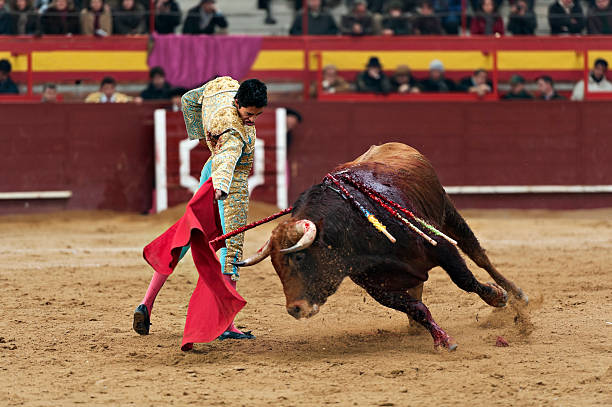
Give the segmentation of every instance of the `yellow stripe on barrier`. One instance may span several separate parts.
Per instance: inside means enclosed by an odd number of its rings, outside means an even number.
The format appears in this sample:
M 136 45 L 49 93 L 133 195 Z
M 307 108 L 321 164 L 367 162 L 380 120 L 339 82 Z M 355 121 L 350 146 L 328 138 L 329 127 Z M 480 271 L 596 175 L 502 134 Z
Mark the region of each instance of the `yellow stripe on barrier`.
M 251 69 L 255 71 L 280 70 L 304 70 L 304 51 L 300 50 L 261 50 L 259 53 Z
M 39 72 L 47 72 L 60 71 L 64 72 L 111 71 L 148 71 L 147 58 L 147 51 L 40 51 L 33 53 L 33 70 Z
M 579 70 L 583 68 L 583 57 L 582 53 L 574 51 L 498 51 L 498 68 L 501 70 L 531 70 L 540 71 L 553 70 L 557 71 L 562 70 Z

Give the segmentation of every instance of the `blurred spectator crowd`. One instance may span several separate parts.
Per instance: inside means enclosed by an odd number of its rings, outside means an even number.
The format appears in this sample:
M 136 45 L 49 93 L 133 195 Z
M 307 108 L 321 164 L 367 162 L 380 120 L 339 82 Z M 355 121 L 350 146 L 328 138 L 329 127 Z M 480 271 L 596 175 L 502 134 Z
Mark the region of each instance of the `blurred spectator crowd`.
M 462 26 L 462 0 L 307 0 L 308 26 L 304 31 L 302 0 L 282 0 L 295 2 L 295 17 L 289 31 L 290 35 L 302 35 L 305 31 L 311 35 L 458 35 Z M 148 0 L 0 0 L 0 35 L 75 34 L 104 36 L 114 34 L 118 35 L 143 34 L 150 32 L 150 13 Z M 507 6 L 500 0 L 469 0 L 465 27 L 473 35 L 533 35 L 537 27 L 535 10 L 536 0 L 507 0 Z M 611 0 L 548 0 L 548 21 L 551 34 L 612 34 L 612 13 Z M 219 11 L 215 0 L 201 0 L 198 5 L 188 10 L 181 28 L 182 12 L 177 0 L 154 0 L 154 19 L 155 31 L 160 34 L 180 32 L 187 34 L 204 34 L 227 33 L 229 25 L 227 18 Z M 257 0 L 257 7 L 266 11 L 265 24 L 276 24 L 271 12 L 271 0 Z M 343 3 L 349 11 L 338 20 L 327 10 Z M 502 16 L 501 9 L 506 11 Z
M 462 0 L 345 0 L 349 13 L 341 17 L 337 22 L 325 6 L 338 5 L 339 0 L 308 0 L 308 35 L 334 35 L 339 34 L 356 36 L 371 35 L 459 35 L 462 23 Z M 466 27 L 472 35 L 533 35 L 537 27 L 537 20 L 534 9 L 536 0 L 508 0 L 508 11 L 505 24 L 500 11 L 504 0 L 469 0 L 471 10 L 466 17 Z M 612 34 L 612 9 L 609 0 L 586 0 L 584 4 L 586 11 L 586 15 L 579 0 L 552 0 L 548 8 L 548 20 L 551 34 Z M 289 33 L 295 35 L 303 34 L 302 20 L 304 11 L 300 10 L 297 14 Z
M 481 97 L 494 92 L 493 85 L 485 69 L 477 69 L 473 74 L 458 81 L 454 81 L 446 77 L 443 63 L 439 60 L 434 60 L 430 62 L 428 76 L 420 79 L 414 77 L 408 65 L 399 65 L 390 77 L 385 73 L 379 59 L 372 56 L 367 63 L 364 71 L 358 73 L 354 82 L 350 83 L 340 76 L 337 69 L 334 65 L 328 65 L 323 68 L 320 83 L 311 87 L 311 95 L 315 96 L 319 91 L 324 94 L 331 94 L 349 92 L 384 94 L 437 93 L 472 93 Z M 536 78 L 538 94 L 534 95 L 526 90 L 526 81 L 521 75 L 513 75 L 509 80 L 510 91 L 499 96 L 502 100 L 525 99 L 557 100 L 566 98 L 555 91 L 554 81 L 550 76 L 544 75 Z M 595 60 L 593 68 L 589 74 L 588 87 L 588 92 L 612 92 L 612 83 L 607 79 L 608 61 L 600 58 Z M 584 100 L 584 81 L 582 80 L 575 84 L 570 100 Z

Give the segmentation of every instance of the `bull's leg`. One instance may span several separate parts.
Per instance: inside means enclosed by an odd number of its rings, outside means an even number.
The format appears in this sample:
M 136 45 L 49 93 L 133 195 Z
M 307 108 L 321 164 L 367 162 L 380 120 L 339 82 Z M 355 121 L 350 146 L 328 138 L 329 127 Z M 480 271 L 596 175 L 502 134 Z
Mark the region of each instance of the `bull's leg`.
M 478 240 L 466 222 L 456 210 L 449 200 L 447 203 L 447 212 L 445 222 L 445 229 L 453 238 L 457 240 L 459 248 L 473 261 L 480 267 L 486 270 L 496 283 L 512 294 L 517 298 L 522 300 L 527 304 L 528 298 L 519 287 L 499 273 L 490 261 L 485 251 L 481 246 Z
M 419 300 L 413 297 L 404 291 L 390 291 L 384 287 L 383 279 L 374 281 L 363 278 L 352 278 L 354 282 L 364 288 L 376 301 L 385 306 L 405 313 L 413 320 L 419 323 L 429 331 L 434 340 L 434 346 L 437 350 L 441 345 L 451 351 L 457 348 L 456 342 L 441 328 L 437 324 L 433 319 L 431 314 L 427 307 Z
M 438 245 L 434 248 L 432 248 L 432 252 L 439 264 L 447 273 L 455 284 L 460 288 L 468 292 L 475 292 L 488 304 L 495 307 L 502 307 L 506 305 L 507 299 L 507 293 L 503 288 L 494 283 L 487 283 L 483 284 L 479 282 L 468 268 L 463 259 L 455 247 L 442 239 L 438 239 Z
M 423 285 L 424 284 L 421 284 L 413 288 L 407 290 L 407 293 L 413 298 L 417 299 L 418 301 L 422 301 Z M 418 325 L 416 325 L 416 321 L 415 321 L 411 318 L 409 318 L 409 323 L 410 327 L 418 327 Z

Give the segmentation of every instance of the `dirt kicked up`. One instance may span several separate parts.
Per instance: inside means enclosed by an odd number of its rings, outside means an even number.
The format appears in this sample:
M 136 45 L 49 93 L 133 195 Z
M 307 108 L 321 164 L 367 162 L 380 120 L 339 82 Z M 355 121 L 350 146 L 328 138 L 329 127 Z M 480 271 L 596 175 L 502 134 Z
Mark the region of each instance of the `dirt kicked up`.
M 145 406 L 189 405 L 194 406 L 498 406 L 612 406 L 612 210 L 565 212 L 531 211 L 462 211 L 499 270 L 525 290 L 531 301 L 526 309 L 492 309 L 475 295 L 460 291 L 441 269 L 433 269 L 424 291 L 424 301 L 441 327 L 457 340 L 459 347 L 454 353 L 434 351 L 431 338 L 425 330 L 409 328 L 406 316 L 381 306 L 348 280 L 312 320 L 296 321 L 286 313 L 281 285 L 269 261 L 243 271 L 238 291 L 250 302 L 237 318 L 238 325 L 254 332 L 258 339 L 197 344 L 192 352 L 184 353 L 179 348 L 188 300 L 198 275 L 188 255 L 162 290 L 153 309 L 151 335 L 142 337 L 132 331 L 132 313 L 144 294 L 152 272 L 141 257 L 141 248 L 180 216 L 181 207 L 153 217 L 92 212 L 10 217 L 0 217 L 0 406 L 130 405 Z M 274 224 L 268 224 L 246 234 L 246 254 L 252 254 L 267 238 Z M 255 220 L 274 212 L 274 208 L 255 203 L 250 216 Z M 491 281 L 484 271 L 467 262 L 480 281 Z M 509 343 L 508 347 L 495 347 L 498 335 Z

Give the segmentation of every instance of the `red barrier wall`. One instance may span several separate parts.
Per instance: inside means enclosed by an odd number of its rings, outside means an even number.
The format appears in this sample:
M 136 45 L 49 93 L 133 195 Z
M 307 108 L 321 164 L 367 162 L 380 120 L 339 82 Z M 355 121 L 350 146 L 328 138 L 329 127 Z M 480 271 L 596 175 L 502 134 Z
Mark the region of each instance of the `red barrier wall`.
M 427 156 L 436 169 L 444 186 L 489 185 L 612 185 L 612 122 L 607 118 L 612 105 L 608 102 L 506 102 L 490 103 L 476 102 L 454 103 L 441 102 L 423 103 L 367 103 L 303 102 L 290 105 L 302 113 L 304 121 L 297 130 L 289 154 L 291 172 L 290 203 L 311 184 L 320 182 L 325 173 L 339 163 L 349 161 L 366 151 L 370 145 L 393 141 L 400 141 L 415 147 Z M 612 194 L 521 194 L 517 195 L 462 195 L 453 197 L 460 207 L 478 207 L 582 208 L 612 206 Z
M 0 213 L 8 213 L 62 209 L 106 209 L 141 212 L 151 208 L 153 180 L 153 111 L 156 106 L 125 104 L 101 105 L 69 104 L 3 104 L 0 111 L 2 158 L 0 162 L 0 192 L 71 190 L 73 195 L 68 199 L 57 199 L 0 201 Z
M 609 138 L 612 133 L 612 122 L 608 118 L 612 103 L 594 101 L 579 103 L 566 102 L 428 103 L 367 103 L 311 102 L 295 103 L 290 106 L 301 112 L 304 120 L 295 132 L 289 154 L 291 173 L 290 202 L 337 164 L 354 159 L 371 145 L 391 141 L 400 141 L 416 147 L 432 161 L 443 185 L 612 185 L 612 147 Z M 65 209 L 107 209 L 142 212 L 151 208 L 153 181 L 153 105 L 94 105 L 72 104 L 45 105 L 4 104 L 0 110 L 2 157 L 0 168 L 0 192 L 71 190 L 73 198 L 62 200 L 0 200 L 0 213 Z M 453 197 L 460 207 L 474 207 L 586 208 L 612 206 L 612 194 L 523 194 L 519 195 L 466 195 Z M 201 164 L 193 153 L 192 168 L 199 171 Z M 272 176 L 266 164 L 266 178 Z M 264 188 L 261 193 L 271 193 Z

